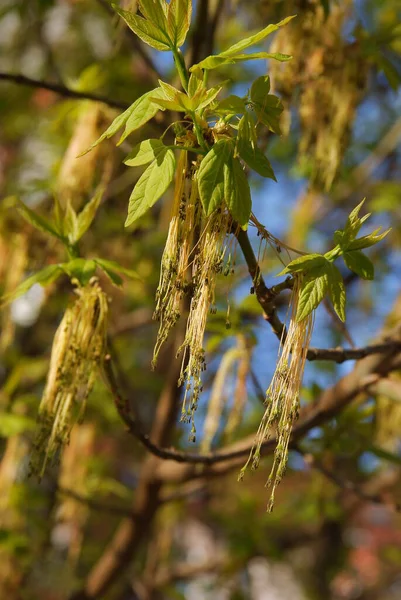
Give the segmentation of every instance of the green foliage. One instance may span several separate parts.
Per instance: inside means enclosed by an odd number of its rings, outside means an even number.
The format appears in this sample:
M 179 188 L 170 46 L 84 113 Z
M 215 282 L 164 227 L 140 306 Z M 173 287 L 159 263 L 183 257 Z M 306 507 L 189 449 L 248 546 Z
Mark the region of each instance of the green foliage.
M 220 206 L 224 196 L 224 176 L 225 172 L 224 169 L 225 165 L 229 159 L 231 152 L 231 142 L 226 140 L 221 140 L 214 144 L 202 161 L 198 173 L 198 182 L 200 198 L 202 202 L 206 215 L 209 215 Z
M 165 192 L 174 178 L 175 166 L 175 157 L 173 151 L 169 149 L 165 149 L 164 151 L 159 153 L 147 168 L 138 181 L 130 197 L 128 211 L 128 215 L 124 226 L 129 226 L 149 209 Z
M 262 52 L 247 55 L 241 52 L 253 45 L 258 44 L 271 34 L 287 24 L 294 17 L 290 16 L 276 24 L 272 24 L 255 34 L 238 42 L 219 54 L 207 57 L 199 63 L 192 66 L 190 71 L 200 68 L 207 70 L 211 70 L 227 64 L 233 64 L 244 61 L 256 59 L 267 59 L 272 58 L 281 61 L 291 60 L 291 56 L 279 53 L 275 53 L 271 54 Z
M 363 223 L 369 218 L 370 213 L 360 218 L 359 213 L 364 201 L 362 201 L 350 214 L 343 230 L 336 231 L 334 235 L 335 248 L 324 255 L 316 254 L 310 254 L 304 255 L 292 261 L 278 275 L 293 274 L 302 275 L 300 296 L 296 320 L 300 321 L 310 314 L 320 303 L 328 292 L 335 311 L 341 320 L 345 322 L 345 312 L 346 294 L 343 279 L 339 270 L 332 262 L 340 256 L 343 256 L 344 262 L 349 269 L 364 279 L 374 279 L 374 268 L 372 262 L 359 250 L 371 246 L 379 242 L 388 234 L 390 230 L 380 233 L 378 228 L 370 234 L 359 238 L 357 236 Z

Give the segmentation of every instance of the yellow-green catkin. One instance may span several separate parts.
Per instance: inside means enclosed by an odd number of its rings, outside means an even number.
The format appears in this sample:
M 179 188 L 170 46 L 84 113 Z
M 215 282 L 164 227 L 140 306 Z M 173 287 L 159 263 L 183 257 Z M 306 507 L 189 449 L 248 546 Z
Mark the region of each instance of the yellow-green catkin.
M 182 307 L 182 300 L 184 295 L 190 288 L 189 272 L 190 256 L 197 230 L 200 224 L 201 214 L 201 208 L 198 196 L 196 183 L 193 178 L 192 165 L 188 164 L 187 152 L 182 150 L 178 164 L 172 212 L 167 239 L 161 262 L 161 272 L 159 284 L 156 294 L 156 305 L 154 316 L 160 323 L 152 364 L 155 366 L 161 346 L 166 340 L 170 331 L 179 319 Z
M 182 410 L 182 421 L 192 422 L 191 439 L 195 440 L 195 429 L 193 418 L 202 388 L 201 373 L 206 369 L 205 354 L 203 344 L 206 325 L 209 312 L 215 312 L 215 287 L 217 274 L 222 273 L 224 269 L 224 259 L 226 251 L 227 234 L 231 226 L 231 218 L 227 208 L 223 205 L 209 217 L 205 218 L 199 239 L 194 250 L 194 256 L 192 268 L 192 285 L 193 289 L 188 318 L 185 338 L 179 352 L 183 351 L 183 365 L 181 373 L 181 382 L 185 382 L 184 396 Z
M 300 280 L 296 277 L 292 293 L 290 307 L 291 312 L 289 325 L 285 340 L 280 346 L 279 355 L 275 371 L 270 385 L 266 393 L 266 409 L 256 435 L 255 441 L 248 460 L 241 472 L 239 477 L 241 480 L 249 463 L 254 470 L 259 466 L 261 445 L 271 437 L 272 430 L 276 429 L 277 442 L 274 454 L 271 472 L 266 485 L 272 489 L 267 509 L 270 513 L 273 508 L 276 488 L 284 475 L 288 460 L 289 443 L 293 426 L 298 417 L 300 402 L 299 397 L 303 376 L 306 357 L 313 328 L 314 318 L 314 312 L 300 321 L 296 321 L 300 286 Z
M 38 419 L 39 427 L 34 445 L 34 450 L 31 462 L 31 470 L 42 476 L 48 462 L 54 459 L 59 449 L 68 442 L 72 426 L 83 417 L 86 401 L 95 381 L 97 368 L 101 364 L 106 348 L 106 334 L 108 307 L 107 299 L 100 287 L 97 279 L 93 278 L 88 285 L 76 289 L 77 299 L 67 309 L 55 335 L 53 343 L 49 371 L 46 385 L 39 409 Z

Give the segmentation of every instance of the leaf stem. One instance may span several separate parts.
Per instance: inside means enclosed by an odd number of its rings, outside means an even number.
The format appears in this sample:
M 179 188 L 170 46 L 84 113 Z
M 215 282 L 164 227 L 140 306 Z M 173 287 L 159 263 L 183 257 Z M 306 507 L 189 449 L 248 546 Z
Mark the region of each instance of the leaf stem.
M 172 48 L 172 51 L 176 68 L 183 88 L 187 92 L 188 90 L 189 78 L 189 74 L 186 66 L 184 56 L 179 48 Z

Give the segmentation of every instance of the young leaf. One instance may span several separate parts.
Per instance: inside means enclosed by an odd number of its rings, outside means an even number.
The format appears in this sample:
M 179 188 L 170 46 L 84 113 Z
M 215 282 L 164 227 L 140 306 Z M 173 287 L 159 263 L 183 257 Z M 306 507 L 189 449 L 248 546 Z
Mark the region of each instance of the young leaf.
M 162 30 L 167 30 L 167 5 L 165 0 L 138 0 L 139 7 L 142 14 L 145 18 L 153 23 L 157 27 Z
M 366 214 L 363 218 L 359 218 L 359 213 L 365 201 L 365 198 L 362 202 L 353 209 L 349 216 L 345 227 L 342 233 L 342 248 L 346 249 L 349 245 L 356 237 L 362 225 L 369 217 L 370 213 Z
M 222 87 L 217 86 L 206 90 L 202 90 L 192 98 L 194 109 L 192 110 L 202 110 L 212 103 L 214 99 L 215 99 L 222 89 Z
M 60 268 L 71 278 L 76 278 L 82 285 L 86 285 L 95 273 L 96 269 L 96 262 L 93 260 L 89 260 L 81 258 L 77 258 L 67 263 L 60 264 Z
M 277 181 L 273 170 L 269 161 L 262 151 L 257 146 L 253 146 L 250 142 L 243 139 L 238 139 L 237 149 L 238 153 L 243 161 L 252 169 L 260 175 Z
M 158 139 L 148 139 L 136 145 L 126 158 L 125 157 L 124 163 L 129 166 L 138 166 L 147 164 L 165 152 L 166 148 L 162 141 Z
M 204 88 L 203 75 L 203 70 L 199 69 L 194 69 L 190 76 L 189 80 L 188 89 L 188 94 L 191 98 L 199 91 Z
M 324 265 L 309 272 L 305 277 L 302 283 L 302 287 L 300 291 L 296 320 L 301 321 L 311 313 L 320 303 L 323 299 L 328 289 L 329 283 L 328 273 Z
M 284 19 L 278 23 L 269 25 L 265 28 L 257 33 L 251 36 L 240 41 L 221 53 L 224 56 L 237 54 L 242 52 L 245 49 L 260 42 L 272 33 L 280 28 L 284 26 L 296 16 L 290 16 Z
M 123 10 L 117 4 L 112 4 L 112 6 L 117 13 L 122 17 L 130 29 L 144 42 L 154 48 L 161 51 L 169 51 L 172 47 L 172 43 L 164 27 L 161 28 L 150 21 L 131 12 Z
M 192 0 L 171 0 L 168 9 L 167 19 L 170 37 L 173 41 L 175 46 L 178 47 L 184 44 L 191 22 L 192 12 Z
M 157 88 L 146 93 L 136 100 L 131 107 L 130 113 L 126 121 L 125 130 L 118 143 L 119 145 L 126 139 L 128 135 L 139 128 L 155 116 L 155 115 L 160 109 L 163 110 L 165 109 L 154 103 L 153 99 L 164 98 L 165 94 L 161 88 Z
M 276 53 L 258 52 L 258 53 L 226 55 L 224 52 L 218 55 L 212 55 L 206 58 L 199 63 L 190 68 L 190 71 L 200 68 L 207 70 L 212 70 L 228 64 L 234 64 L 251 60 L 262 60 L 274 59 L 282 62 L 290 60 L 293 57 L 280 53 Z
M 251 195 L 248 181 L 245 173 L 238 158 L 234 158 L 232 153 L 229 159 L 224 166 L 224 195 L 226 203 L 234 220 L 238 222 L 242 229 L 246 230 L 251 212 L 252 206 Z
M 317 254 L 307 254 L 296 259 L 290 262 L 277 276 L 281 276 L 289 273 L 302 272 L 307 273 L 313 269 L 319 268 L 325 266 L 328 262 L 323 255 Z
M 253 106 L 258 120 L 279 136 L 281 133 L 279 119 L 283 110 L 283 106 L 281 100 L 277 96 L 268 94 L 261 103 L 257 103 L 253 102 Z
M 93 221 L 105 191 L 105 186 L 101 185 L 103 186 L 99 186 L 92 199 L 88 202 L 80 213 L 77 217 L 76 242 L 80 239 L 89 228 Z
M 59 264 L 53 264 L 46 267 L 45 268 L 29 277 L 18 285 L 16 289 L 2 298 L 1 303 L 5 304 L 10 302 L 26 293 L 34 284 L 38 283 L 44 286 L 48 285 L 57 279 L 63 272 Z
M 48 233 L 53 236 L 59 239 L 62 239 L 62 237 L 56 229 L 49 222 L 27 206 L 21 201 L 17 199 L 17 208 L 26 221 L 27 221 L 37 229 L 45 233 Z
M 391 228 L 379 234 L 381 227 L 374 231 L 370 234 L 356 239 L 349 244 L 347 248 L 348 251 L 359 250 L 372 246 L 384 239 L 391 230 Z
M 103 141 L 110 138 L 116 134 L 125 124 L 135 109 L 139 99 L 135 102 L 121 114 L 116 117 L 111 124 L 103 134 L 87 149 L 78 156 L 79 157 L 83 156 L 89 152 Z
M 206 154 L 201 163 L 197 174 L 200 199 L 205 211 L 206 215 L 210 215 L 222 202 L 224 195 L 224 164 L 228 161 L 231 151 L 231 144 L 226 140 L 221 140 L 212 146 L 211 150 Z
M 251 86 L 250 95 L 252 102 L 259 104 L 263 104 L 264 100 L 270 91 L 270 77 L 266 75 L 265 76 L 261 76 L 256 79 Z
M 238 140 L 251 143 L 252 147 L 257 145 L 257 137 L 256 128 L 255 124 L 254 119 L 247 111 L 240 120 L 238 127 Z
M 95 261 L 101 269 L 106 270 L 118 272 L 123 274 L 133 279 L 140 280 L 142 279 L 139 276 L 134 270 L 124 267 L 118 263 L 114 261 L 103 259 L 95 259 Z
M 346 294 L 344 282 L 341 274 L 338 268 L 332 263 L 330 263 L 330 266 L 327 272 L 328 274 L 328 288 L 331 302 L 332 302 L 334 309 L 340 320 L 344 322 L 346 317 L 345 314 L 346 298 Z
M 231 95 L 219 102 L 213 109 L 215 113 L 220 114 L 230 114 L 234 115 L 237 114 L 241 114 L 245 112 L 246 108 L 244 99 L 241 98 L 235 95 Z
M 71 244 L 74 244 L 77 240 L 78 219 L 75 211 L 72 206 L 71 201 L 68 199 L 66 203 L 65 211 L 63 221 L 63 233 L 68 239 Z
M 357 274 L 362 278 L 368 280 L 372 280 L 374 277 L 374 266 L 368 257 L 358 250 L 355 250 L 351 252 L 344 252 L 343 257 L 345 263 L 348 268 Z
M 146 212 L 164 194 L 174 177 L 175 163 L 175 159 L 173 151 L 169 148 L 163 155 L 159 155 L 147 168 L 138 181 L 132 193 L 129 201 L 128 214 L 125 224 L 126 227 L 131 224 Z

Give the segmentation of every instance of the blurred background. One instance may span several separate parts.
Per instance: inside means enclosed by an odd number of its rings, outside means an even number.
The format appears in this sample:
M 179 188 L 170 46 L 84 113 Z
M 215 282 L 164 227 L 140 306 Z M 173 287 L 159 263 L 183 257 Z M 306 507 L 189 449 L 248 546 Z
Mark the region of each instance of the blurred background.
M 152 457 L 126 429 L 99 374 L 82 423 L 74 427 L 70 442 L 40 482 L 29 474 L 29 459 L 54 335 L 74 292 L 67 276 L 44 288 L 38 284 L 3 309 L 0 318 L 0 597 L 9 600 L 63 599 L 154 600 L 395 600 L 401 597 L 401 361 L 369 388 L 358 383 L 351 398 L 300 439 L 291 452 L 287 473 L 278 491 L 273 514 L 265 513 L 271 456 L 262 460 L 259 470 L 236 482 L 243 459 L 200 468 Z M 124 229 L 128 198 L 142 170 L 123 166 L 122 160 L 139 140 L 161 135 L 169 123 L 164 112 L 116 148 L 116 139 L 107 140 L 86 156 L 76 159 L 106 129 L 116 115 L 157 84 L 157 78 L 174 83 L 176 76 L 170 55 L 146 48 L 113 12 L 107 0 L 0 0 L 0 293 L 11 293 L 24 278 L 51 264 L 65 261 L 63 245 L 23 220 L 15 208 L 15 196 L 47 218 L 52 214 L 54 198 L 81 211 L 101 180 L 107 187 L 97 215 L 80 246 L 82 257 L 111 259 L 138 272 L 140 280 L 125 279 L 121 290 L 100 274 L 101 285 L 110 299 L 109 342 L 120 386 L 146 431 L 156 435 L 160 445 L 200 452 L 233 447 L 255 433 L 263 413 L 262 401 L 274 370 L 279 345 L 250 289 L 252 282 L 238 248 L 233 276 L 218 283 L 217 314 L 210 316 L 206 339 L 207 367 L 203 395 L 196 415 L 197 441 L 188 442 L 189 427 L 179 422 L 179 362 L 174 359 L 174 338 L 163 350 L 155 372 L 150 366 L 158 325 L 151 319 L 172 201 L 172 191 L 132 227 Z M 362 234 L 382 225 L 392 232 L 368 253 L 375 266 L 375 281 L 364 281 L 342 267 L 347 289 L 347 319 L 345 327 L 325 304 L 318 308 L 312 346 L 358 348 L 399 330 L 401 314 L 401 92 L 401 8 L 398 0 L 198 0 L 194 5 L 193 24 L 184 51 L 188 65 L 225 48 L 254 31 L 294 13 L 298 16 L 260 47 L 293 55 L 289 63 L 257 61 L 211 71 L 210 82 L 230 80 L 228 93 L 245 94 L 255 77 L 269 73 L 273 92 L 282 98 L 281 137 L 261 128 L 259 139 L 276 172 L 277 183 L 251 175 L 254 213 L 273 235 L 305 253 L 330 250 L 334 231 L 343 227 L 350 211 L 366 196 L 364 210 L 373 213 Z M 359 367 L 353 362 L 312 361 L 306 365 L 301 401 L 303 411 L 318 406 L 325 393 L 341 399 L 343 383 L 370 373 L 369 358 Z M 277 252 L 263 246 L 251 227 L 250 236 L 268 287 L 282 268 Z M 286 291 L 277 298 L 279 314 L 284 320 L 289 297 Z M 203 431 L 211 405 L 213 430 Z M 135 0 L 120 3 L 135 11 Z

